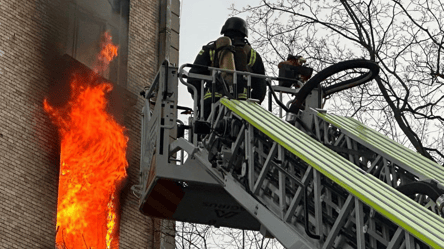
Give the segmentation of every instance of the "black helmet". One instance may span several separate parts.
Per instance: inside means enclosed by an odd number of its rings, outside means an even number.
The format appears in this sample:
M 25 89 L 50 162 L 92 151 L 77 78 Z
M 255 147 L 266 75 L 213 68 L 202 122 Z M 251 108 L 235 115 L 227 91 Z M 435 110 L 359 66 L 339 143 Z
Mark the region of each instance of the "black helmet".
M 228 19 L 227 19 L 224 25 L 221 30 L 221 34 L 226 34 L 227 31 L 237 31 L 244 35 L 246 37 L 248 37 L 248 33 L 247 24 L 242 18 L 236 17 L 232 17 Z

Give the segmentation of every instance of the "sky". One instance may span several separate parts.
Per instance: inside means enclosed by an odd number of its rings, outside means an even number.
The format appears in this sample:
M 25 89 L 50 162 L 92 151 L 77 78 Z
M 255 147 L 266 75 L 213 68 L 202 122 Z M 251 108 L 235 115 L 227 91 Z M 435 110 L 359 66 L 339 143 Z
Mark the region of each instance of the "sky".
M 230 17 L 231 12 L 229 9 L 233 3 L 237 9 L 250 5 L 254 6 L 260 3 L 260 0 L 181 0 L 180 34 L 179 66 L 188 63 L 193 63 L 195 58 L 202 47 L 204 45 L 211 41 L 213 41 L 220 37 L 220 31 L 226 19 Z M 180 105 L 192 107 L 191 94 L 189 94 L 184 85 L 179 82 L 179 103 Z M 239 17 L 245 18 L 245 15 L 240 15 Z

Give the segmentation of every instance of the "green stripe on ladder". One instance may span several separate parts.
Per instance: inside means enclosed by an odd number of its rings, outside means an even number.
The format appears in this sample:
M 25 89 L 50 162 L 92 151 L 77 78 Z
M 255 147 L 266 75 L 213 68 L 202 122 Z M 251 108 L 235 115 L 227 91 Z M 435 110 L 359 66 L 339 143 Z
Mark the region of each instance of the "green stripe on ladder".
M 381 154 L 385 154 L 395 159 L 401 163 L 409 167 L 419 175 L 417 175 L 421 180 L 428 179 L 434 179 L 444 184 L 444 167 L 438 164 L 416 152 L 396 142 L 368 127 L 353 118 L 347 117 L 342 117 L 335 115 L 318 113 L 318 116 L 328 122 L 340 129 L 348 132 L 355 138 L 359 138 L 375 149 Z
M 435 248 L 444 248 L 444 219 L 433 213 L 417 203 L 408 198 L 370 174 L 363 173 L 358 167 L 291 125 L 281 120 L 258 105 L 254 103 L 245 101 L 231 100 L 224 98 L 221 103 L 285 148 L 298 157 L 357 197 L 363 202 L 371 207 L 398 225 L 406 230 L 414 236 Z

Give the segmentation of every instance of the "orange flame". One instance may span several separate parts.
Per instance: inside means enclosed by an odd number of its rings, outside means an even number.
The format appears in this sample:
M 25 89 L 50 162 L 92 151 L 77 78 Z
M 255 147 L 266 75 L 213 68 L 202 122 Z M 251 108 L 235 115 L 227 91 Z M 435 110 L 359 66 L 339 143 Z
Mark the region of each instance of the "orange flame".
M 117 56 L 118 48 L 118 47 L 113 44 L 112 41 L 112 37 L 109 32 L 105 32 L 103 36 L 103 40 L 101 44 L 101 50 L 98 56 L 98 61 L 99 63 L 94 70 L 97 74 L 98 73 L 105 71 L 108 67 L 113 58 Z
M 107 103 L 105 94 L 112 90 L 112 84 L 101 82 L 97 75 L 92 75 L 87 83 L 79 77 L 75 77 L 71 82 L 71 94 L 69 102 L 65 107 L 57 109 L 49 105 L 45 98 L 43 105 L 45 110 L 59 129 L 61 140 L 60 172 L 58 202 L 56 244 L 58 248 L 80 249 L 91 248 L 98 249 L 109 248 L 113 245 L 118 245 L 118 232 L 116 228 L 118 224 L 118 187 L 126 176 L 126 169 L 128 165 L 126 158 L 126 151 L 128 138 L 124 135 L 124 128 L 117 123 L 105 110 Z M 102 46 L 102 50 L 98 57 L 100 67 L 96 67 L 94 71 L 99 72 L 105 70 L 111 61 L 117 54 L 118 47 L 112 44 L 110 34 L 104 33 L 105 40 Z

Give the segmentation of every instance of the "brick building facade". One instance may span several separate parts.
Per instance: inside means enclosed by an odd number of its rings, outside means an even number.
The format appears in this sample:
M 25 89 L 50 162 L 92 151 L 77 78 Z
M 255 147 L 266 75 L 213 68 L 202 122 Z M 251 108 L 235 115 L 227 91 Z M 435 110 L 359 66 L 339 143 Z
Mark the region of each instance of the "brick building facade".
M 92 62 L 90 56 L 98 50 L 96 43 L 101 32 L 108 30 L 113 34 L 113 42 L 120 46 L 120 53 L 117 61 L 112 64 L 108 79 L 115 83 L 115 91 L 119 92 L 111 102 L 111 108 L 117 120 L 126 127 L 129 138 L 128 148 L 129 178 L 123 189 L 121 197 L 120 248 L 169 248 L 156 231 L 161 228 L 161 221 L 141 215 L 138 210 L 138 200 L 130 191 L 131 186 L 138 183 L 140 132 L 140 111 L 142 107 L 142 100 L 137 94 L 154 79 L 159 63 L 159 56 L 168 58 L 173 64 L 178 62 L 179 1 L 149 0 L 32 0 L 28 1 L 10 0 L 0 0 L 0 248 L 54 248 L 60 149 L 57 130 L 43 110 L 42 105 L 43 100 L 46 96 L 54 104 L 62 104 L 67 97 L 65 80 L 68 74 L 69 63 L 63 57 L 73 58 L 90 68 Z M 161 21 L 167 16 L 166 24 Z M 172 10 L 168 15 L 163 12 Z M 168 4 L 167 9 L 161 6 Z

